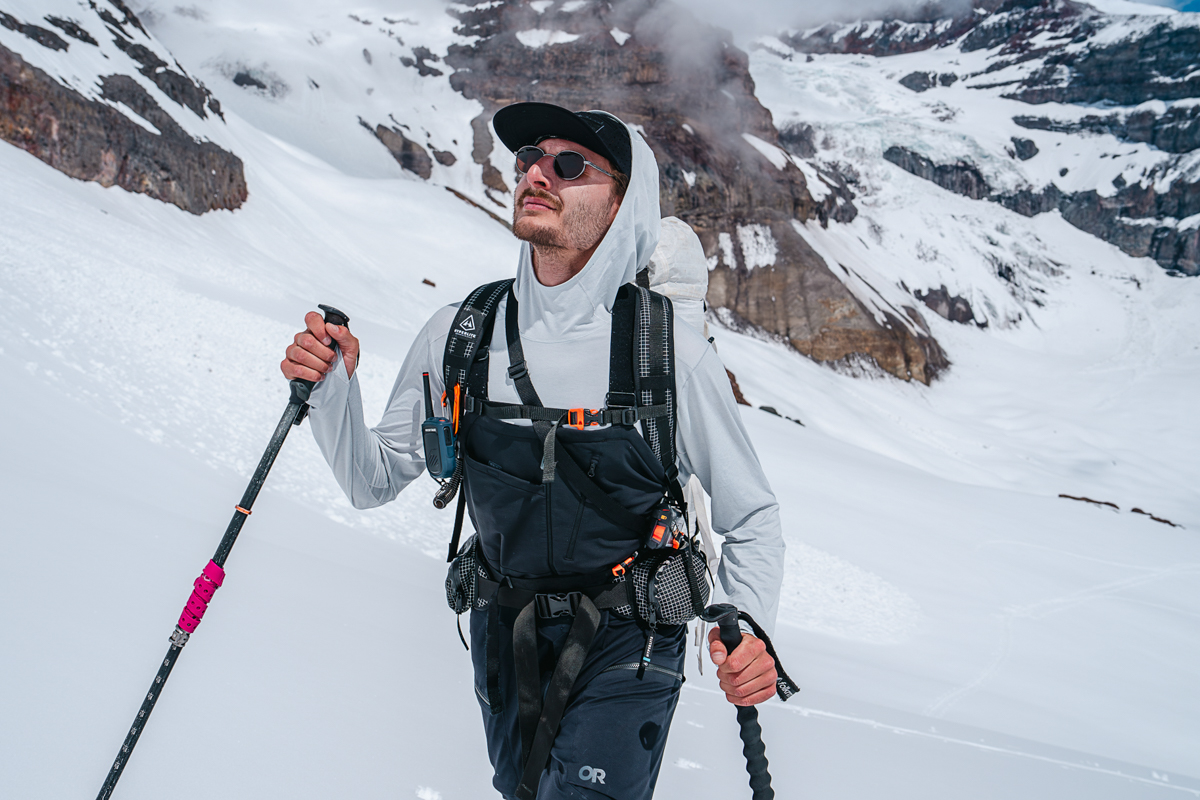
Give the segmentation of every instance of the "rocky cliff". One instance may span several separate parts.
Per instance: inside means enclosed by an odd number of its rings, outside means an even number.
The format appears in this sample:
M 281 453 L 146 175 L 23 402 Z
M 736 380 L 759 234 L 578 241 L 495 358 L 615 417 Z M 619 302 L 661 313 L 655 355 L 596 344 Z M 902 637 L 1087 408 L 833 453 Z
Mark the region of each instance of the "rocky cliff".
M 165 54 L 121 0 L 73 9 L 92 17 L 81 21 L 50 13 L 34 22 L 0 11 L 0 138 L 28 152 L 71 177 L 143 193 L 197 215 L 210 210 L 239 208 L 248 195 L 241 159 L 190 131 L 222 117 L 219 103 Z
M 1200 275 L 1200 47 L 1200 15 L 1113 16 L 1072 0 L 977 0 L 969 10 L 934 5 L 907 19 L 832 25 L 780 38 L 799 52 L 814 54 L 844 53 L 884 58 L 927 51 L 934 68 L 904 73 L 897 82 L 912 92 L 928 93 L 931 103 L 955 85 L 1027 104 L 1031 111 L 1011 117 L 1014 125 L 1026 130 L 1073 134 L 1078 139 L 1104 137 L 1112 144 L 1097 148 L 1093 161 L 1103 159 L 1111 163 L 1084 169 L 1107 178 L 1089 185 L 1075 165 L 1049 168 L 1062 152 L 1053 153 L 1022 136 L 1011 137 L 1010 156 L 1029 165 L 1016 182 L 992 168 L 993 180 L 983 173 L 987 165 L 966 159 L 939 162 L 929 154 L 894 145 L 885 156 L 905 170 L 965 196 L 990 199 L 1028 216 L 1056 209 L 1074 225 L 1116 245 L 1130 255 L 1151 257 L 1168 270 L 1184 275 Z M 1037 114 L 1036 106 L 1061 104 Z M 1114 159 L 1121 168 L 1111 175 Z
M 821 362 L 871 361 L 897 377 L 928 382 L 949 362 L 924 328 L 915 309 L 878 311 L 851 292 L 796 230 L 796 223 L 848 221 L 857 213 L 845 182 L 830 170 L 822 174 L 802 160 L 808 144 L 802 130 L 777 131 L 771 116 L 756 97 L 746 53 L 733 46 L 727 34 L 703 24 L 669 2 L 577 3 L 511 1 L 479 2 L 457 11 L 460 35 L 472 37 L 471 44 L 452 46 L 444 59 L 454 88 L 484 106 L 474 125 L 474 155 L 493 199 L 510 192 L 509 179 L 493 163 L 507 164 L 507 154 L 498 154 L 487 122 L 498 108 L 515 101 L 538 100 L 576 109 L 603 107 L 639 127 L 659 160 L 662 212 L 683 218 L 698 232 L 712 266 L 708 302 L 734 324 L 750 326 L 787 341 L 798 350 Z

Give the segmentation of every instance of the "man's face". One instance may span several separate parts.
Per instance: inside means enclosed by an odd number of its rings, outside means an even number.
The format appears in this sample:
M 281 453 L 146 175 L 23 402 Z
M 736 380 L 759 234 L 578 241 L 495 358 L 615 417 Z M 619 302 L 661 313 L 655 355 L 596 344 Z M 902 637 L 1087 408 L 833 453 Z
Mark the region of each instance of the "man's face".
M 549 139 L 537 144 L 547 155 L 528 170 L 514 190 L 515 201 L 513 223 L 514 236 L 534 245 L 580 251 L 587 251 L 598 245 L 614 219 L 621 202 L 615 195 L 613 179 L 589 166 L 579 178 L 570 181 L 560 178 L 555 171 L 552 157 L 561 151 L 570 150 L 581 153 L 589 161 L 610 172 L 615 171 L 608 160 L 582 145 L 563 139 Z

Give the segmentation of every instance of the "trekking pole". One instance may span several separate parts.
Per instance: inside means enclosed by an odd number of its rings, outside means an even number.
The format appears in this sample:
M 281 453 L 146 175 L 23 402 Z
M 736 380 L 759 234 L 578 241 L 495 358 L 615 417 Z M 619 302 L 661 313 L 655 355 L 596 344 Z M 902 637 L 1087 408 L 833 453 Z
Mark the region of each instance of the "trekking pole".
M 289 403 L 228 526 L 215 554 L 194 583 L 193 591 L 170 638 L 170 646 L 96 800 L 108 800 L 120 777 L 172 670 L 181 651 L 200 622 L 217 588 L 221 587 L 225 575 L 224 564 L 231 550 L 285 439 L 293 426 L 299 425 L 308 413 L 307 401 L 316 382 L 294 379 L 290 381 L 291 394 Z M 326 323 L 345 326 L 349 317 L 333 307 L 320 305 Z
M 737 706 L 737 717 L 740 727 L 740 737 L 743 743 L 743 754 L 746 760 L 753 800 L 773 800 L 775 794 L 772 787 L 757 709 L 753 706 Z M 742 643 L 742 634 L 738 622 L 738 609 L 730 604 L 722 603 L 708 606 L 701 617 L 704 621 L 717 624 L 721 641 L 730 655 Z

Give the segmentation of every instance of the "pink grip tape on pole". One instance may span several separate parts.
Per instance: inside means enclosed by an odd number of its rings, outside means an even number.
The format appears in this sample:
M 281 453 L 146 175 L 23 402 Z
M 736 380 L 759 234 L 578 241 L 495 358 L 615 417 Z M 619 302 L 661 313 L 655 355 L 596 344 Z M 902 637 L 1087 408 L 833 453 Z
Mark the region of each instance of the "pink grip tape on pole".
M 211 559 L 203 570 L 201 576 L 195 580 L 193 591 L 187 602 L 178 622 L 178 627 L 190 634 L 194 632 L 203 617 L 208 605 L 216 591 L 222 584 L 226 572 Z

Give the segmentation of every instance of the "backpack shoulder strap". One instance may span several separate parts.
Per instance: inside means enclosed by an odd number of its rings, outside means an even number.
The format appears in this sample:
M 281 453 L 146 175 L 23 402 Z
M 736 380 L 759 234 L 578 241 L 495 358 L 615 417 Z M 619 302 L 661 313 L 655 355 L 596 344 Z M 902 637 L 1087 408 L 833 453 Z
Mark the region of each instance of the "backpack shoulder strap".
M 487 365 L 484 356 L 489 348 L 498 302 L 509 291 L 514 279 L 507 279 L 478 287 L 466 298 L 456 313 L 446 342 L 443 361 L 444 383 L 448 392 L 457 384 L 477 395 L 486 398 L 487 384 Z
M 677 414 L 673 328 L 674 316 L 670 298 L 646 288 L 630 284 L 621 287 L 614 304 L 610 351 L 610 382 L 607 402 L 608 408 L 627 407 L 665 406 L 668 413 L 641 419 L 642 434 L 664 468 L 670 495 L 680 509 L 686 509 L 686 504 L 678 478 L 676 442 Z

